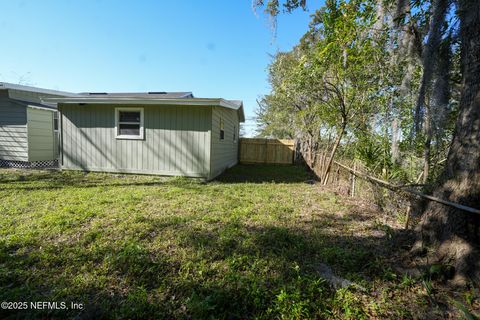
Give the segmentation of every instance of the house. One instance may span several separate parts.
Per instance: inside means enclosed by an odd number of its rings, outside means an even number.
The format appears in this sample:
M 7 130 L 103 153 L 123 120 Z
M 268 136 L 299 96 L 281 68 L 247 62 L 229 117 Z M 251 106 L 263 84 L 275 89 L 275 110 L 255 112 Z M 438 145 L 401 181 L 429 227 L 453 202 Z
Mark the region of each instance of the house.
M 239 126 L 244 120 L 243 102 L 217 98 L 196 98 L 189 92 L 106 93 L 83 93 L 73 97 L 44 98 L 43 102 L 56 104 L 59 110 L 61 135 L 60 146 L 60 165 L 62 169 L 109 172 L 133 173 L 196 177 L 212 179 L 238 162 Z
M 0 167 L 29 167 L 50 166 L 54 165 L 58 156 L 58 131 L 56 106 L 42 103 L 41 99 L 49 97 L 60 97 L 71 96 L 75 95 L 71 93 L 0 82 Z

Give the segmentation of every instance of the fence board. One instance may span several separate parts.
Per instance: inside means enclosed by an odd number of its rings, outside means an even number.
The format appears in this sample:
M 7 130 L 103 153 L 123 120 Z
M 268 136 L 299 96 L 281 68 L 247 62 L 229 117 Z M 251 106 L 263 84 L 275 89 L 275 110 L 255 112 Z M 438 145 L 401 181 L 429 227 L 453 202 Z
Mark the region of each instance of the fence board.
M 276 164 L 293 164 L 294 158 L 295 146 L 294 140 L 269 139 L 255 138 L 240 138 L 240 163 L 253 163 Z

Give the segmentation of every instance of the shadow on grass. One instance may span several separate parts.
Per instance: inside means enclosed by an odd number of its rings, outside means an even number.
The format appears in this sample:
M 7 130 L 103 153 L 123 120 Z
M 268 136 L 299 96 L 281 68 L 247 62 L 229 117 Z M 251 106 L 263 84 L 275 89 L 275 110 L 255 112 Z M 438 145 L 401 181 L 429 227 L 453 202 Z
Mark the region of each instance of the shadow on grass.
M 68 187 L 88 188 L 103 187 L 153 186 L 161 186 L 172 185 L 181 186 L 185 188 L 201 186 L 202 180 L 197 178 L 174 177 L 170 177 L 150 175 L 137 175 L 105 173 L 92 173 L 77 171 L 47 171 L 34 170 L 30 171 L 8 171 L 0 172 L 0 183 L 5 185 L 6 189 L 30 191 L 39 190 L 60 189 Z M 223 183 L 311 183 L 315 177 L 302 166 L 282 165 L 263 165 L 238 165 L 228 170 L 213 181 Z
M 365 237 L 324 234 L 321 224 L 313 223 L 292 227 L 270 226 L 251 226 L 234 222 L 215 226 L 204 226 L 193 228 L 187 225 L 165 224 L 165 229 L 175 228 L 176 244 L 188 256 L 176 256 L 164 251 L 155 251 L 147 248 L 149 241 L 137 238 L 125 239 L 102 246 L 88 246 L 92 240 L 86 235 L 81 236 L 78 243 L 60 246 L 54 245 L 31 248 L 9 245 L 0 241 L 0 301 L 76 301 L 84 303 L 86 307 L 83 311 L 61 310 L 51 311 L 11 310 L 0 310 L 0 315 L 5 317 L 60 318 L 66 316 L 80 319 L 139 318 L 247 319 L 259 317 L 270 318 L 291 318 L 299 314 L 303 318 L 328 318 L 335 310 L 335 293 L 319 275 L 319 265 L 326 262 L 340 275 L 355 281 L 368 281 L 386 278 L 385 273 L 392 266 L 392 254 L 399 249 L 393 235 L 378 237 Z M 99 274 L 99 281 L 85 284 L 78 280 L 88 275 L 94 276 Z M 363 315 L 359 306 L 358 315 Z
M 311 181 L 315 178 L 308 172 L 304 166 L 290 165 L 278 165 L 258 164 L 246 165 L 240 164 L 229 169 L 214 180 L 223 183 L 298 183 Z
M 30 171 L 28 172 L 9 172 L 0 175 L 0 185 L 4 185 L 5 189 L 12 190 L 22 190 L 26 191 L 45 190 L 69 188 L 85 188 L 108 187 L 148 186 L 181 186 L 185 188 L 200 186 L 201 180 L 196 178 L 172 177 L 145 175 L 117 174 L 74 171 Z

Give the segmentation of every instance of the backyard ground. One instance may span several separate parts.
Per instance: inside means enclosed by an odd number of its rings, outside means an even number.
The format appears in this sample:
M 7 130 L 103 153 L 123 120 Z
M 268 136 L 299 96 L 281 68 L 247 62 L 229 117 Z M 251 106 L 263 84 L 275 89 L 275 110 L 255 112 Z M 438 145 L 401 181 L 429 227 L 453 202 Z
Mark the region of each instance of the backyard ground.
M 344 319 L 378 318 L 456 318 L 462 316 L 462 309 L 478 309 L 478 292 L 473 289 L 448 290 L 428 276 L 413 279 L 396 271 L 411 237 L 401 230 L 401 215 L 386 217 L 373 206 L 360 200 L 341 196 L 315 183 L 303 167 L 237 166 L 215 181 L 207 183 L 193 179 L 72 172 L 0 170 L 0 301 L 29 303 L 33 301 L 66 302 L 68 310 L 0 310 L 0 317 L 20 318 L 69 318 L 84 319 L 113 318 L 270 319 L 339 318 Z M 83 310 L 70 309 L 71 302 L 83 304 Z

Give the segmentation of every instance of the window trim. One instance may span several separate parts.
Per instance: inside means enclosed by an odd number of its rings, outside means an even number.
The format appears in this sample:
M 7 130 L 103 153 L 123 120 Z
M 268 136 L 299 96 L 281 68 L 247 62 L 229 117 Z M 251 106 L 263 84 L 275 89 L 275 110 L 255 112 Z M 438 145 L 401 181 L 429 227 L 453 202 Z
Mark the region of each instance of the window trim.
M 139 140 L 143 140 L 144 138 L 144 108 L 132 107 L 118 107 L 116 108 L 115 109 L 115 135 L 116 139 Z M 119 115 L 121 111 L 133 112 L 137 111 L 140 112 L 140 126 L 139 135 L 120 135 L 119 132 L 119 122 L 120 118 Z M 137 124 L 137 122 L 133 123 L 134 122 L 121 122 L 124 124 Z
M 219 139 L 221 140 L 225 140 L 225 126 L 224 121 L 222 117 L 220 117 L 219 128 Z

